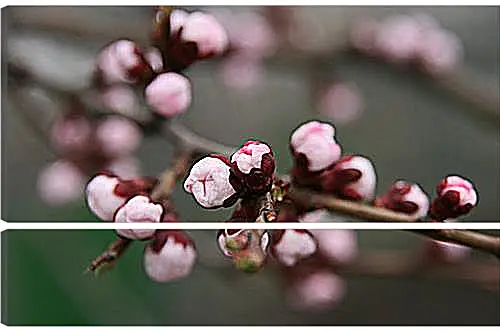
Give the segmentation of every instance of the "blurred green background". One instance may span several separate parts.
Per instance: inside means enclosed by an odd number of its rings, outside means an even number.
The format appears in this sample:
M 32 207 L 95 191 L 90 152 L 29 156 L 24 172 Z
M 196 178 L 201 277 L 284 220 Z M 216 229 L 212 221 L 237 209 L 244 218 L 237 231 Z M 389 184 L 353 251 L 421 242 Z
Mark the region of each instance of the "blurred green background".
M 142 271 L 140 245 L 135 245 L 112 272 L 96 280 L 82 274 L 86 264 L 114 237 L 112 231 L 9 231 L 2 234 L 2 318 L 7 324 L 74 325 L 221 325 L 426 324 L 431 325 L 500 324 L 500 302 L 498 293 L 483 290 L 474 285 L 456 282 L 401 279 L 354 278 L 348 280 L 349 293 L 341 306 L 323 314 L 294 312 L 286 306 L 279 277 L 271 268 L 256 276 L 246 276 L 228 268 L 216 250 L 213 232 L 193 232 L 206 257 L 193 275 L 183 281 L 162 285 L 150 281 Z M 378 191 L 382 192 L 397 178 L 419 182 L 428 193 L 433 193 L 436 184 L 446 174 L 457 173 L 473 180 L 479 192 L 480 204 L 465 220 L 472 221 L 500 221 L 500 127 L 498 115 L 485 117 L 481 111 L 446 92 L 428 78 L 413 72 L 397 70 L 393 66 L 346 54 L 322 63 L 322 76 L 356 82 L 364 99 L 364 114 L 357 122 L 337 126 L 337 139 L 347 153 L 359 153 L 373 158 L 378 173 Z M 180 119 L 197 132 L 226 144 L 237 145 L 249 137 L 258 137 L 271 144 L 277 156 L 279 172 L 285 172 L 291 165 L 287 141 L 292 130 L 304 120 L 314 118 L 310 79 L 318 68 L 306 60 L 291 63 L 278 60 L 266 62 L 265 80 L 251 94 L 230 91 L 220 83 L 217 72 L 217 61 L 197 64 L 187 72 L 193 83 L 194 98 L 192 108 Z M 2 10 L 2 69 L 8 56 L 28 65 L 45 79 L 58 86 L 75 90 L 84 87 L 91 73 L 93 58 L 100 48 L 111 39 L 125 36 L 144 41 L 148 34 L 151 7 L 7 7 Z M 319 22 L 329 31 L 323 37 L 326 44 L 345 38 L 348 28 L 355 18 L 363 16 L 383 17 L 391 13 L 420 12 L 430 13 L 462 39 L 465 49 L 463 69 L 471 87 L 489 92 L 498 104 L 500 68 L 500 25 L 498 7 L 303 7 L 298 10 L 301 20 Z M 25 106 L 14 98 L 3 80 L 2 119 L 2 219 L 8 221 L 98 221 L 87 210 L 83 199 L 61 207 L 46 206 L 35 191 L 38 172 L 55 158 L 15 113 Z M 164 138 L 147 138 L 138 152 L 144 174 L 156 175 L 168 165 L 173 149 Z M 408 250 L 418 244 L 419 238 L 398 232 L 366 231 L 359 234 L 362 248 L 389 248 Z M 174 195 L 175 203 L 185 221 L 222 221 L 228 216 L 229 210 L 203 211 L 179 186 Z M 43 118 L 50 116 L 58 101 L 44 102 L 39 109 L 24 110 Z M 238 6 L 237 11 L 250 9 Z
M 2 233 L 2 321 L 9 325 L 498 325 L 500 321 L 500 302 L 498 292 L 488 291 L 471 282 L 440 279 L 347 277 L 347 295 L 339 306 L 323 312 L 304 312 L 291 310 L 285 300 L 283 280 L 272 265 L 255 275 L 246 275 L 236 270 L 225 260 L 216 247 L 215 231 L 190 231 L 197 245 L 199 257 L 193 274 L 177 282 L 161 284 L 149 280 L 142 268 L 142 243 L 133 244 L 114 269 L 95 279 L 83 273 L 87 264 L 114 238 L 113 231 L 63 231 L 59 230 L 29 231 L 14 230 Z M 359 242 L 363 250 L 378 249 L 406 250 L 420 246 L 421 238 L 399 231 L 371 231 L 358 231 Z

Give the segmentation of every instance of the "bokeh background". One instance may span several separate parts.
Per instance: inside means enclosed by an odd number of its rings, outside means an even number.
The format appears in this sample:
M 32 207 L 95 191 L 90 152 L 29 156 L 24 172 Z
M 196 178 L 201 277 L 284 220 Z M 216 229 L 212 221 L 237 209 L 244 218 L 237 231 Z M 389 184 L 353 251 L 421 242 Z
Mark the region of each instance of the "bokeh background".
M 296 9 L 297 20 L 312 32 L 304 40 L 307 49 L 299 54 L 283 51 L 264 62 L 264 77 L 252 90 L 240 91 L 226 87 L 221 80 L 219 61 L 199 63 L 189 69 L 188 74 L 193 83 L 194 99 L 188 113 L 181 116 L 181 121 L 200 134 L 226 144 L 237 145 L 250 137 L 257 137 L 271 144 L 278 158 L 278 171 L 285 173 L 292 163 L 288 150 L 289 134 L 299 124 L 311 118 L 330 119 L 315 113 L 316 100 L 311 92 L 316 79 L 355 83 L 363 101 L 361 118 L 348 123 L 336 123 L 337 139 L 347 153 L 358 153 L 373 158 L 377 172 L 379 193 L 399 178 L 419 182 L 428 193 L 433 193 L 436 184 L 446 174 L 457 173 L 473 180 L 479 192 L 480 204 L 465 220 L 472 221 L 500 221 L 500 110 L 491 107 L 500 101 L 500 24 L 498 7 L 302 7 Z M 212 232 L 196 233 L 209 257 L 193 276 L 180 282 L 164 285 L 154 284 L 141 272 L 141 246 L 135 246 L 114 271 L 97 281 L 82 274 L 86 263 L 103 249 L 113 235 L 112 231 L 9 231 L 2 234 L 3 321 L 9 324 L 114 324 L 133 325 L 180 324 L 207 325 L 308 324 L 498 324 L 500 310 L 498 293 L 483 290 L 470 284 L 402 279 L 353 278 L 348 281 L 349 294 L 340 306 L 326 313 L 297 313 L 286 307 L 277 273 L 270 269 L 256 276 L 247 276 L 230 269 L 214 269 L 209 264 L 219 259 Z M 46 125 L 59 103 L 40 92 L 28 91 L 19 99 L 5 81 L 6 59 L 12 59 L 28 67 L 47 82 L 68 90 L 77 90 L 86 86 L 92 73 L 94 57 L 103 45 L 116 38 L 127 37 L 144 42 L 148 38 L 152 9 L 147 7 L 8 7 L 2 9 L 2 219 L 8 221 L 98 221 L 87 209 L 83 198 L 61 206 L 49 206 L 37 194 L 37 178 L 41 170 L 56 157 L 17 113 L 29 113 Z M 464 59 L 450 80 L 443 82 L 417 72 L 346 52 L 325 56 L 329 50 L 343 43 L 356 19 L 366 17 L 381 18 L 400 13 L 428 13 L 438 19 L 441 25 L 457 34 L 464 46 Z M 173 149 L 163 137 L 145 138 L 137 154 L 144 174 L 156 175 L 168 165 Z M 419 244 L 420 238 L 397 232 L 360 232 L 361 247 L 407 250 Z M 175 203 L 185 221 L 221 221 L 229 215 L 227 210 L 203 211 L 179 186 L 174 195 Z M 256 7 L 234 7 L 231 11 L 264 11 Z M 212 7 L 208 11 L 219 11 L 224 8 Z M 465 102 L 464 94 L 475 102 Z M 322 62 L 313 61 L 319 53 Z
M 314 311 L 295 310 L 288 304 L 284 280 L 275 266 L 267 266 L 259 274 L 247 275 L 238 271 L 220 254 L 215 241 L 215 230 L 190 231 L 196 243 L 199 256 L 193 274 L 179 281 L 161 284 L 151 281 L 144 272 L 142 266 L 143 244 L 135 243 L 113 269 L 96 278 L 83 273 L 87 265 L 114 238 L 113 231 L 71 231 L 53 230 L 35 231 L 13 230 L 2 233 L 2 321 L 9 325 L 498 325 L 500 321 L 500 303 L 498 291 L 492 291 L 466 280 L 434 279 L 399 277 L 347 276 L 347 292 L 342 301 L 336 306 L 320 312 Z M 358 231 L 358 240 L 362 251 L 381 250 L 414 251 L 416 261 L 422 245 L 422 238 L 400 231 Z M 474 252 L 471 260 L 487 259 Z M 490 258 L 492 266 L 498 264 Z

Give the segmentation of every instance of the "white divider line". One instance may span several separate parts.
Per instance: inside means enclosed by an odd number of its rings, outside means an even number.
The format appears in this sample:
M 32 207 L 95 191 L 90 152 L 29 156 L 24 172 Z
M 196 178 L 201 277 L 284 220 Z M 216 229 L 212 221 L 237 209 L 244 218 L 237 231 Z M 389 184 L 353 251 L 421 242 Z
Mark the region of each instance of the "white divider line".
M 229 229 L 346 229 L 369 230 L 410 229 L 471 229 L 475 230 L 494 229 L 500 229 L 500 223 L 480 223 L 476 222 L 472 223 L 411 223 L 403 222 L 399 223 L 387 222 L 365 222 L 357 223 L 351 222 L 337 223 L 300 223 L 296 222 L 288 223 L 245 223 L 203 222 L 160 223 L 109 223 L 105 222 L 89 223 L 81 222 L 59 223 L 11 223 L 2 221 L 1 230 L 53 230 L 57 229 L 62 230 L 98 230 L 121 229 L 184 229 L 188 230 Z

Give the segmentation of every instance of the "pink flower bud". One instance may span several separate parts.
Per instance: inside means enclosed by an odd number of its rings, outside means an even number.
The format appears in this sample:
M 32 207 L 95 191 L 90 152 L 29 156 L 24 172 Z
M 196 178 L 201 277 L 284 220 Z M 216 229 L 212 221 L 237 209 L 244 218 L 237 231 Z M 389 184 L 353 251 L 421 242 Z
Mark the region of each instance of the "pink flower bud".
M 192 240 L 184 233 L 180 231 L 162 230 L 155 234 L 153 242 L 146 247 L 144 258 L 144 268 L 148 276 L 153 280 L 159 282 L 167 282 L 185 277 L 191 273 L 196 259 L 196 252 Z
M 261 82 L 264 75 L 262 64 L 256 58 L 238 55 L 234 55 L 224 60 L 222 64 L 221 73 L 223 82 L 227 87 L 237 89 L 235 90 L 244 91 L 257 87 L 259 82 Z
M 85 181 L 84 176 L 81 172 L 73 163 L 61 160 L 50 165 L 43 170 L 39 176 L 38 181 L 38 190 L 41 197 L 45 202 L 51 205 L 59 205 L 77 199 L 82 194 Z
M 145 96 L 147 104 L 156 112 L 165 117 L 169 118 L 184 112 L 190 104 L 192 99 L 191 92 L 191 84 L 187 78 L 177 73 L 170 72 L 158 75 L 145 89 Z
M 288 229 L 280 232 L 276 232 L 272 235 L 277 238 L 273 240 L 274 244 L 272 246 L 272 252 L 275 258 L 281 263 L 286 266 L 293 266 L 301 260 L 311 256 L 317 251 L 317 243 L 313 236 L 307 230 L 298 230 Z
M 374 195 L 376 184 L 376 176 L 374 168 L 370 160 L 362 156 L 348 156 L 346 155 L 339 160 L 334 166 L 334 167 L 326 171 L 322 176 L 322 183 L 324 190 L 332 192 L 340 197 L 352 200 L 371 200 Z
M 355 84 L 349 83 L 337 83 L 328 87 L 320 97 L 318 104 L 318 109 L 320 114 L 330 117 L 333 120 L 338 124 L 345 124 L 353 121 L 357 119 L 361 116 L 363 106 L 363 102 L 359 90 Z
M 275 160 L 271 148 L 267 145 L 258 141 L 247 141 L 239 150 L 232 155 L 231 160 L 233 167 L 234 174 L 230 177 L 230 181 L 235 189 L 242 193 L 248 192 L 254 194 L 267 192 L 271 188 L 275 167 Z
M 459 64 L 463 54 L 463 45 L 459 38 L 451 32 L 439 28 L 426 32 L 418 50 L 418 56 L 425 70 L 429 73 L 439 75 L 451 71 Z
M 271 26 L 268 22 L 265 17 L 255 12 L 244 12 L 237 14 L 233 14 L 228 17 L 228 32 L 231 45 L 236 48 L 236 52 L 250 56 L 259 59 L 263 57 L 272 55 L 276 50 L 277 41 L 273 30 Z
M 426 216 L 429 209 L 429 199 L 427 195 L 418 184 L 413 184 L 402 181 L 396 181 L 391 187 L 386 194 L 376 199 L 375 206 L 382 207 L 407 214 L 419 219 Z
M 142 195 L 138 195 L 131 198 L 121 207 L 116 212 L 114 218 L 114 222 L 125 223 L 149 223 L 160 222 L 162 219 L 164 210 L 162 205 L 153 202 L 149 197 Z M 145 239 L 151 237 L 155 233 L 155 229 L 117 229 L 116 231 L 120 236 L 131 239 Z
M 311 229 L 313 230 L 308 230 L 314 237 L 318 244 L 318 252 L 329 261 L 343 265 L 350 263 L 355 259 L 358 253 L 358 249 L 356 233 L 352 230 L 330 230 L 332 229 L 324 230 Z M 317 210 L 307 213 L 300 217 L 299 221 L 308 223 L 329 222 L 331 218 L 326 210 Z
M 478 199 L 476 191 L 472 183 L 459 176 L 448 176 L 438 184 L 436 191 L 438 196 L 431 204 L 430 214 L 433 218 L 441 221 L 442 220 L 450 218 L 455 218 L 470 212 L 474 206 L 476 206 Z
M 154 72 L 158 73 L 162 71 L 163 67 L 163 62 L 162 55 L 159 49 L 158 49 L 154 47 L 149 47 L 144 55 L 146 60 L 153 70 Z
M 104 48 L 98 56 L 96 64 L 105 83 L 109 84 L 121 82 L 134 82 L 140 73 L 147 71 L 147 66 L 144 62 L 144 59 L 141 52 L 133 42 L 128 40 L 118 40 Z
M 51 129 L 51 136 L 52 142 L 57 149 L 62 152 L 69 152 L 82 149 L 88 144 L 92 129 L 89 122 L 83 116 L 76 116 L 74 117 L 71 116 L 67 117 L 62 117 L 56 120 Z
M 101 145 L 102 151 L 107 155 L 113 157 L 127 155 L 136 150 L 139 145 L 142 138 L 142 135 L 138 126 L 134 123 L 122 117 L 116 116 L 109 116 L 99 124 L 96 135 Z
M 344 298 L 346 291 L 346 284 L 342 278 L 332 272 L 325 270 L 321 270 L 310 274 L 301 279 L 296 280 L 289 291 L 288 300 L 293 307 L 299 309 L 324 310 L 337 304 Z
M 200 57 L 205 57 L 214 55 L 218 55 L 224 52 L 228 44 L 228 37 L 226 31 L 213 15 L 200 12 L 194 12 L 184 19 L 182 26 L 181 38 L 185 41 L 191 41 L 197 43 L 198 51 Z
M 396 15 L 388 18 L 382 23 L 375 37 L 375 44 L 381 53 L 386 56 L 389 60 L 396 61 L 409 61 L 416 55 L 421 39 L 421 30 L 417 21 L 412 17 L 405 15 Z
M 100 97 L 103 107 L 118 113 L 129 116 L 137 116 L 140 105 L 137 97 L 133 89 L 128 86 L 124 85 L 113 85 L 102 90 Z
M 174 36 L 185 23 L 190 14 L 187 12 L 183 10 L 178 9 L 174 9 L 170 14 L 170 24 L 171 34 Z
M 184 190 L 192 194 L 196 201 L 202 206 L 206 208 L 214 208 L 222 206 L 234 195 L 237 193 L 229 181 L 230 173 L 230 166 L 220 158 L 215 156 L 209 156 L 200 160 L 193 165 L 187 178 L 184 183 Z
M 232 163 L 235 163 L 238 170 L 245 174 L 249 174 L 253 168 L 260 169 L 262 166 L 264 155 L 271 153 L 271 149 L 266 144 L 256 141 L 247 141 L 239 150 L 232 155 L 231 160 Z
M 333 126 L 329 124 L 316 121 L 310 121 L 294 131 L 291 137 L 291 147 L 296 159 L 301 155 L 302 155 L 306 158 L 309 171 L 314 172 L 322 170 L 328 167 L 334 163 L 340 158 L 341 152 L 341 147 L 336 142 L 334 138 L 335 130 Z
M 104 169 L 116 175 L 121 178 L 126 179 L 137 177 L 139 176 L 140 164 L 138 159 L 133 156 L 123 156 L 112 160 Z
M 86 188 L 87 204 L 89 208 L 96 216 L 105 221 L 109 222 L 113 221 L 113 216 L 118 208 L 126 201 L 126 197 L 119 195 L 115 191 L 120 182 L 119 177 L 102 174 L 98 174 L 88 183 Z

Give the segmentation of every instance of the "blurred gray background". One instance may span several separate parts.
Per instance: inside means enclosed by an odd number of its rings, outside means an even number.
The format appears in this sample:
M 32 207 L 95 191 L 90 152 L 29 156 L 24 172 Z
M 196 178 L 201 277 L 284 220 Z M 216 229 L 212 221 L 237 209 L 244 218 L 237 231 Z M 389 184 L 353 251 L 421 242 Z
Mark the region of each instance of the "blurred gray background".
M 113 271 L 96 281 L 82 274 L 85 266 L 114 237 L 112 231 L 11 231 L 2 233 L 3 321 L 9 324 L 126 325 L 306 325 L 425 324 L 429 325 L 500 324 L 500 302 L 497 294 L 467 283 L 411 279 L 350 278 L 348 295 L 339 307 L 322 314 L 293 312 L 286 306 L 279 277 L 272 268 L 256 276 L 247 276 L 228 268 L 212 268 L 221 259 L 216 249 L 213 232 L 194 233 L 206 258 L 193 275 L 180 282 L 162 285 L 151 282 L 142 271 L 140 245 L 134 246 Z M 378 192 L 383 191 L 397 178 L 419 182 L 428 193 L 433 193 L 436 184 L 447 173 L 459 173 L 473 180 L 479 192 L 480 204 L 465 220 L 472 221 L 498 221 L 500 217 L 500 125 L 497 116 L 487 115 L 442 89 L 426 77 L 375 61 L 344 55 L 323 63 L 322 75 L 356 82 L 366 104 L 363 115 L 357 122 L 337 126 L 337 138 L 347 153 L 359 153 L 373 158 L 378 176 Z M 187 72 L 193 83 L 194 103 L 181 120 L 198 133 L 227 144 L 237 145 L 250 137 L 258 137 L 271 144 L 278 158 L 278 171 L 284 173 L 291 165 L 287 141 L 292 130 L 303 121 L 318 117 L 312 112 L 311 79 L 316 67 L 305 59 L 289 62 L 276 59 L 266 63 L 266 78 L 256 90 L 249 93 L 231 92 L 219 82 L 216 61 L 197 64 Z M 51 83 L 69 89 L 81 89 L 90 77 L 94 56 L 103 45 L 114 38 L 127 37 L 144 41 L 148 34 L 151 7 L 7 7 L 2 10 L 2 65 L 9 56 L 27 65 Z M 500 54 L 499 10 L 491 7 L 301 7 L 299 19 L 320 24 L 328 30 L 318 42 L 318 53 L 324 45 L 333 45 L 344 38 L 353 19 L 363 16 L 383 17 L 391 13 L 424 12 L 434 15 L 442 25 L 458 34 L 465 47 L 464 72 L 471 86 L 488 92 L 493 100 L 499 100 Z M 88 211 L 83 200 L 60 207 L 47 206 L 38 197 L 35 189 L 38 171 L 55 158 L 16 114 L 22 106 L 11 95 L 3 79 L 2 119 L 2 219 L 9 221 L 98 221 Z M 362 248 L 409 250 L 420 244 L 420 238 L 400 232 L 367 231 L 359 233 Z M 154 175 L 166 168 L 173 148 L 163 138 L 147 138 L 138 153 L 145 174 Z M 223 221 L 230 212 L 226 210 L 204 211 L 179 187 L 173 198 L 185 221 Z M 58 101 L 49 101 L 39 110 L 26 111 L 43 113 Z
M 433 195 L 435 186 L 442 177 L 450 173 L 460 174 L 474 181 L 479 192 L 480 204 L 466 220 L 496 221 L 500 220 L 500 126 L 498 114 L 485 116 L 484 112 L 443 90 L 430 79 L 411 71 L 402 71 L 377 61 L 346 55 L 324 60 L 319 68 L 324 78 L 332 77 L 357 84 L 365 105 L 362 118 L 346 125 L 337 124 L 337 138 L 346 153 L 358 153 L 373 158 L 378 176 L 378 193 L 383 192 L 396 178 L 419 182 L 428 193 Z M 317 75 L 318 65 L 298 56 L 298 61 L 282 61 L 278 58 L 266 62 L 265 80 L 254 90 L 248 93 L 229 90 L 220 82 L 217 61 L 202 62 L 190 68 L 188 74 L 193 82 L 194 101 L 189 111 L 181 117 L 183 122 L 200 134 L 227 144 L 238 145 L 248 138 L 257 137 L 271 144 L 278 158 L 278 172 L 286 172 L 291 165 L 287 142 L 291 131 L 303 121 L 319 117 L 313 113 L 314 100 L 311 94 L 311 76 Z M 92 72 L 94 56 L 104 44 L 115 38 L 128 37 L 141 41 L 146 41 L 152 9 L 147 7 L 9 7 L 3 9 L 3 62 L 8 56 L 26 65 L 40 76 L 55 85 L 75 90 L 85 86 Z M 487 7 L 304 7 L 298 9 L 300 21 L 321 23 L 328 33 L 321 33 L 315 43 L 327 48 L 345 37 L 354 19 L 366 16 L 380 18 L 392 13 L 428 13 L 434 15 L 444 27 L 458 34 L 466 48 L 463 68 L 468 86 L 482 91 L 498 105 L 499 98 L 499 8 Z M 85 207 L 83 200 L 63 207 L 47 207 L 38 197 L 35 188 L 37 176 L 42 167 L 55 159 L 35 135 L 15 114 L 23 106 L 12 97 L 4 83 L 2 122 L 2 219 L 10 221 L 72 221 L 92 218 L 79 212 Z M 145 174 L 155 175 L 168 165 L 172 149 L 166 140 L 156 137 L 145 140 L 138 153 Z M 223 211 L 207 213 L 197 207 L 189 196 L 180 190 L 175 192 L 175 200 L 185 219 L 193 221 L 219 220 L 229 214 Z M 40 110 L 26 110 L 46 119 L 53 104 L 43 99 L 38 102 Z M 249 10 L 238 6 L 235 11 Z

